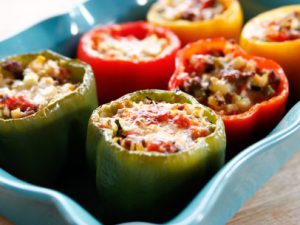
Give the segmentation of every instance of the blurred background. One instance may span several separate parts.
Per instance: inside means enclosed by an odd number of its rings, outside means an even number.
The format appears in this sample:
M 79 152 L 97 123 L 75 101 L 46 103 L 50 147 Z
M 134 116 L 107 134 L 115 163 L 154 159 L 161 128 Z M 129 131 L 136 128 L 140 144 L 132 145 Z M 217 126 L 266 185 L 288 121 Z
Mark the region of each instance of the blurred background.
M 0 0 L 0 41 L 7 38 L 20 31 L 24 30 L 30 26 L 35 24 L 41 20 L 48 18 L 52 16 L 61 14 L 79 3 L 87 1 L 85 0 L 27 0 L 23 1 L 19 0 Z

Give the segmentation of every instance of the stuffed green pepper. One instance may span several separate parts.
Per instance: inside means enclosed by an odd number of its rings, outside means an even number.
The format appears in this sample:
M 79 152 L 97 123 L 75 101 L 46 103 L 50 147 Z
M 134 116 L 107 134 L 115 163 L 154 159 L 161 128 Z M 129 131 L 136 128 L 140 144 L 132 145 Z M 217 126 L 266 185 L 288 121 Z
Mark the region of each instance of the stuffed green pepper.
M 93 112 L 89 122 L 87 138 L 87 157 L 91 167 L 95 173 L 98 192 L 105 209 L 110 212 L 115 212 L 119 215 L 127 217 L 133 215 L 137 218 L 162 213 L 167 213 L 168 207 L 187 196 L 190 191 L 201 186 L 201 182 L 207 178 L 223 165 L 225 152 L 226 139 L 222 120 L 213 111 L 197 102 L 193 97 L 180 91 L 144 90 L 128 94 L 116 100 L 101 106 Z
M 0 167 L 17 176 L 28 181 L 41 184 L 50 183 L 55 179 L 70 155 L 75 154 L 74 149 L 84 149 L 87 125 L 89 116 L 94 108 L 97 106 L 95 83 L 90 67 L 86 64 L 79 61 L 70 59 L 49 51 L 44 51 L 37 53 L 12 56 L 0 61 Z

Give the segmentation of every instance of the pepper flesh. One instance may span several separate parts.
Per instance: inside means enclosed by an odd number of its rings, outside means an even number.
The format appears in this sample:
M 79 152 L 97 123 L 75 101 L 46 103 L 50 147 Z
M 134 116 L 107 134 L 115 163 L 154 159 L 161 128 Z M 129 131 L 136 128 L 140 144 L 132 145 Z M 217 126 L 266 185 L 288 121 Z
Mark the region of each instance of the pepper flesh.
M 275 74 L 280 80 L 274 97 L 265 101 L 256 104 L 246 111 L 245 112 L 233 115 L 223 115 L 222 117 L 225 127 L 229 145 L 234 146 L 243 146 L 249 143 L 255 135 L 260 134 L 260 135 L 264 134 L 268 131 L 280 120 L 284 113 L 289 90 L 288 81 L 281 67 L 273 61 L 264 58 L 251 56 L 246 53 L 236 44 L 229 48 L 225 48 L 229 42 L 223 38 L 217 38 L 213 39 L 204 39 L 188 45 L 178 53 L 176 70 L 171 78 L 169 85 L 169 90 L 174 90 L 179 88 L 186 78 L 179 75 L 186 71 L 186 62 L 193 54 L 205 54 L 210 51 L 222 51 L 226 53 L 228 51 L 236 57 L 240 56 L 246 59 L 253 60 L 257 63 L 258 68 L 263 69 L 273 70 Z
M 213 18 L 208 20 L 194 21 L 181 20 L 173 21 L 169 21 L 165 19 L 161 16 L 157 10 L 158 6 L 163 3 L 158 2 L 153 5 L 147 15 L 147 20 L 151 23 L 161 26 L 167 27 L 177 34 L 183 44 L 199 40 L 201 38 L 224 37 L 229 38 L 233 38 L 237 39 L 240 33 L 243 21 L 243 16 L 241 6 L 237 0 L 222 0 L 219 2 L 225 5 L 225 11 Z
M 166 89 L 168 81 L 174 70 L 175 66 L 175 56 L 177 51 L 180 47 L 180 42 L 176 35 L 164 28 L 151 25 L 141 21 L 114 25 L 110 25 L 96 28 L 85 34 L 79 42 L 78 51 L 78 58 L 86 62 L 92 66 L 97 83 L 98 93 L 98 98 L 100 103 L 105 103 L 133 91 L 149 88 L 155 88 Z M 163 53 L 152 59 L 131 59 L 104 57 L 95 50 L 93 49 L 94 41 L 99 35 L 104 33 L 122 37 L 133 36 L 140 39 L 149 34 L 155 34 L 167 40 L 168 44 Z
M 89 66 L 77 60 L 71 60 L 67 58 L 50 51 L 45 51 L 37 53 L 12 56 L 7 59 L 14 60 L 26 64 L 33 60 L 36 56 L 41 55 L 54 60 L 62 59 L 66 61 L 66 66 L 71 72 L 71 78 L 81 83 L 78 88 L 69 94 L 50 103 L 45 107 L 35 113 L 22 118 L 12 119 L 0 119 L 0 163 L 1 167 L 14 175 L 27 181 L 39 184 L 49 184 L 54 182 L 62 168 L 70 158 L 75 158 L 76 151 L 83 151 L 85 140 L 85 135 L 88 119 L 92 111 L 97 105 L 95 82 L 92 72 Z M 8 60 L 4 59 L 0 64 Z
M 248 53 L 272 59 L 279 63 L 283 68 L 288 78 L 291 90 L 292 95 L 291 96 L 294 100 L 298 101 L 300 98 L 300 78 L 299 74 L 300 68 L 299 62 L 300 54 L 300 38 L 296 39 L 287 41 L 275 42 L 258 40 L 253 38 L 252 37 L 258 29 L 261 23 L 268 21 L 273 21 L 282 16 L 292 12 L 300 12 L 300 5 L 292 5 L 290 6 L 286 6 L 265 12 L 252 19 L 247 23 L 243 29 L 240 40 L 240 44 Z
M 182 92 L 173 92 L 157 90 L 145 90 L 129 94 L 119 99 L 108 104 L 103 105 L 94 111 L 90 119 L 87 137 L 87 156 L 89 164 L 96 177 L 97 186 L 102 203 L 109 213 L 118 211 L 119 216 L 124 219 L 135 218 L 149 218 L 152 216 L 156 217 L 161 213 L 169 214 L 169 210 L 183 198 L 186 197 L 187 193 L 195 188 L 200 188 L 201 182 L 218 170 L 223 165 L 224 161 L 226 140 L 222 120 L 209 109 L 204 106 L 204 115 L 217 126 L 213 133 L 205 137 L 198 139 L 191 149 L 174 153 L 163 153 L 146 151 L 129 151 L 112 141 L 112 134 L 98 127 L 96 121 L 98 121 L 102 112 L 115 112 L 116 108 L 113 106 L 117 103 L 126 99 L 136 102 L 140 101 L 148 97 L 157 102 L 199 104 L 194 98 Z

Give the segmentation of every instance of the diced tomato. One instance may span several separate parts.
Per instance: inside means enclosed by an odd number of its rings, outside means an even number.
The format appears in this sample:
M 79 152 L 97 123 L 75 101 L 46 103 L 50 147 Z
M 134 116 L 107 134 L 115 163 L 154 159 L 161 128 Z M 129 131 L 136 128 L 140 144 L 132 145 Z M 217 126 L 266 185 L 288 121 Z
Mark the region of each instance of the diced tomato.
M 131 139 L 126 139 L 128 138 L 124 139 L 124 146 L 126 149 L 130 149 L 132 141 Z
M 127 136 L 131 135 L 135 135 L 139 133 L 136 131 L 131 130 L 129 131 L 124 131 L 123 135 L 127 137 Z
M 22 110 L 20 111 L 33 110 L 37 110 L 37 105 L 35 105 L 26 100 L 23 96 L 19 96 L 17 97 L 13 97 L 7 98 L 5 101 L 5 103 L 11 111 L 12 110 L 19 108 Z
M 98 126 L 97 124 L 98 128 L 109 128 L 107 125 L 103 124 L 98 124 Z
M 191 136 L 193 140 L 195 140 L 201 137 L 204 137 L 208 135 L 209 133 L 210 132 L 206 129 L 204 128 L 200 128 L 196 127 L 194 128 L 192 128 L 191 131 L 192 131 Z
M 202 4 L 200 9 L 204 9 L 209 8 L 214 6 L 215 2 L 215 0 L 202 0 Z
M 182 114 L 181 114 L 175 118 L 174 123 L 177 124 L 178 127 L 181 128 L 185 128 L 185 129 L 189 128 L 191 124 L 190 125 L 190 120 Z
M 164 122 L 168 121 L 169 117 L 170 119 L 170 114 L 171 113 L 168 112 L 164 113 L 158 114 L 157 119 L 159 122 Z
M 168 141 L 168 143 L 161 141 L 154 141 L 150 143 L 147 148 L 148 151 L 163 152 L 172 153 L 176 152 L 177 148 L 172 144 L 174 143 L 169 143 Z
M 147 146 L 147 150 L 149 151 L 153 151 L 160 152 L 160 144 L 162 143 L 158 142 L 152 142 Z
M 273 41 L 278 42 L 282 42 L 292 39 L 291 36 L 283 32 L 274 32 L 276 33 L 271 33 L 267 34 L 267 38 Z

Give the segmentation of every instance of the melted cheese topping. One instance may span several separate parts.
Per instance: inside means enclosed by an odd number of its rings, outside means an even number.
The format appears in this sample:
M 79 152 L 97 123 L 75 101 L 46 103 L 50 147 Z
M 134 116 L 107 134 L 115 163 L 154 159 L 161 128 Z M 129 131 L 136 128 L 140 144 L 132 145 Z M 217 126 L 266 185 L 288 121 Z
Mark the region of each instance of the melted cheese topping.
M 213 52 L 210 54 L 195 54 L 190 59 L 186 71 L 181 76 L 187 77 L 179 89 L 192 95 L 201 103 L 210 107 L 222 115 L 229 115 L 238 114 L 247 111 L 255 104 L 269 99 L 275 95 L 278 86 L 279 80 L 273 71 L 258 68 L 256 62 L 253 60 L 248 60 L 241 57 L 235 57 L 231 54 L 223 56 L 223 52 Z
M 167 153 L 174 153 L 180 151 L 185 151 L 191 148 L 196 143 L 198 138 L 207 136 L 214 131 L 214 126 L 207 118 L 203 116 L 203 110 L 200 106 L 196 106 L 189 104 L 174 104 L 162 102 L 155 102 L 149 99 L 142 102 L 135 103 L 135 102 L 130 103 L 130 107 L 125 107 L 125 104 L 120 104 L 116 114 L 109 117 L 102 117 L 98 123 L 98 127 L 113 130 L 113 140 L 120 145 L 128 150 L 137 151 L 153 151 Z
M 158 5 L 157 10 L 165 20 L 173 21 L 178 20 L 199 21 L 204 20 L 208 20 L 212 19 L 218 15 L 222 14 L 225 9 L 224 5 L 218 1 L 214 0 L 161 0 Z
M 271 42 L 280 42 L 293 40 L 298 39 L 300 38 L 300 12 L 296 11 L 285 14 L 278 18 L 273 19 L 273 20 L 261 22 L 258 26 L 258 29 L 253 33 L 253 37 L 252 38 L 264 41 Z
M 165 52 L 168 44 L 167 39 L 159 37 L 155 34 L 148 34 L 144 39 L 139 39 L 132 35 L 126 36 L 112 36 L 106 33 L 100 33 L 98 39 L 95 44 L 94 48 L 98 53 L 101 57 L 106 58 L 118 59 L 127 60 L 147 60 L 156 58 Z
M 0 73 L 0 118 L 8 119 L 11 118 L 21 118 L 30 115 L 47 106 L 51 102 L 66 95 L 75 90 L 78 84 L 73 84 L 70 79 L 70 72 L 62 66 L 66 62 L 62 61 L 48 60 L 43 56 L 40 55 L 24 68 L 20 62 L 16 61 L 7 61 L 2 63 Z

